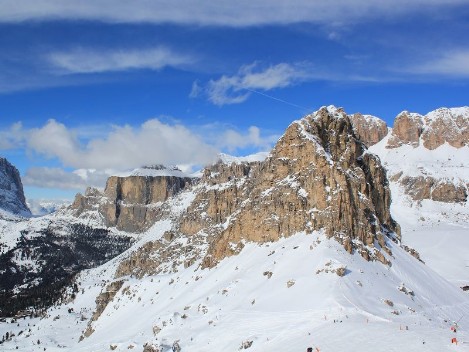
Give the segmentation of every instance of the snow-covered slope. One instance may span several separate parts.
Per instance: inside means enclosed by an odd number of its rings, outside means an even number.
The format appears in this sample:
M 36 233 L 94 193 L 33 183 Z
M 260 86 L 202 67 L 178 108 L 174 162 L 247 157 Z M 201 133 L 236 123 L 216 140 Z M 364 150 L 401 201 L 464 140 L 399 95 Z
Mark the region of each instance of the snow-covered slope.
M 130 249 L 98 267 L 82 271 L 57 304 L 46 311 L 43 317 L 0 323 L 0 336 L 9 333 L 9 339 L 1 346 L 4 351 L 127 351 L 132 350 L 148 352 L 189 351 L 304 351 L 310 347 L 317 351 L 469 351 L 469 295 L 458 288 L 465 271 L 454 268 L 464 258 L 468 220 L 466 202 L 434 201 L 445 197 L 435 191 L 445 179 L 451 184 L 457 181 L 467 188 L 464 149 L 434 149 L 431 153 L 405 144 L 392 150 L 386 149 L 387 137 L 370 150 L 379 154 L 391 177 L 391 216 L 401 224 L 402 243 L 398 234 L 398 227 L 389 214 L 389 188 L 377 158 L 366 151 L 353 135 L 348 117 L 341 109 L 327 107 L 292 124 L 266 159 L 221 158 L 221 162 L 206 169 L 201 180 L 156 203 L 147 204 L 158 212 L 152 226 L 139 235 Z M 402 180 L 432 177 L 429 193 L 408 195 Z M 414 244 L 427 265 L 412 256 L 403 245 Z M 445 248 L 445 238 L 455 239 L 456 232 L 462 241 Z M 453 250 L 451 260 L 440 261 L 446 250 Z M 63 210 L 53 216 L 71 216 Z M 449 329 L 457 321 L 457 333 Z M 457 346 L 450 342 L 454 337 L 460 342 Z M 359 231 L 371 236 L 356 236 Z M 322 229 L 312 227 L 323 223 Z
M 370 151 L 379 155 L 387 171 L 390 181 L 392 196 L 391 211 L 393 216 L 400 225 L 403 233 L 403 242 L 418 250 L 423 260 L 438 273 L 459 286 L 469 285 L 469 258 L 468 254 L 469 242 L 469 201 L 451 202 L 438 201 L 431 199 L 432 186 L 412 184 L 410 188 L 401 182 L 407 178 L 425 180 L 434 179 L 441 183 L 453 184 L 460 187 L 467 195 L 467 189 L 469 182 L 469 166 L 468 162 L 469 146 L 455 148 L 446 143 L 433 150 L 429 150 L 422 145 L 415 147 L 404 145 L 392 149 L 386 148 L 389 135 L 377 144 L 371 147 Z M 423 189 L 429 187 L 428 192 L 430 196 L 419 199 L 413 199 L 408 193 L 415 194 L 420 193 L 419 186 Z
M 60 298 L 64 290 L 73 283 L 75 275 L 84 269 L 98 266 L 126 250 L 131 246 L 133 239 L 131 235 L 120 232 L 115 229 L 106 229 L 90 219 L 83 221 L 62 210 L 53 214 L 40 217 L 32 217 L 28 219 L 19 217 L 0 220 L 0 317 L 13 316 L 17 314 L 25 314 L 30 315 L 39 314 Z
M 74 351 L 142 350 L 145 343 L 157 346 L 168 352 L 176 340 L 183 351 L 236 351 L 250 345 L 249 351 L 305 351 L 308 346 L 323 351 L 454 351 L 450 338 L 457 336 L 460 342 L 469 340 L 469 335 L 464 327 L 455 335 L 449 330 L 453 320 L 459 320 L 461 326 L 469 325 L 469 298 L 396 245 L 391 248 L 395 257 L 391 268 L 377 262 L 369 263 L 357 254 L 349 255 L 339 243 L 316 232 L 309 235 L 303 233 L 272 243 L 261 245 L 247 243 L 245 249 L 237 256 L 226 258 L 216 268 L 200 270 L 198 262 L 187 268 L 179 267 L 177 271 L 138 279 L 127 277 L 111 302 L 106 306 L 99 319 L 91 325 L 94 332 L 79 343 L 79 339 L 95 309 L 95 299 L 113 279 L 118 257 L 99 268 L 83 272 L 77 280 L 80 284 L 76 298 L 65 304 L 49 310 L 45 319 L 19 320 L 18 324 L 1 324 L 1 335 L 8 330 L 18 336 L 3 345 L 3 350 L 42 351 L 44 347 L 49 351 L 69 350 Z M 165 225 L 157 223 L 146 235 L 152 238 L 163 235 Z M 469 350 L 465 345 L 459 344 L 457 351 Z M 346 268 L 343 276 L 339 276 L 340 268 Z

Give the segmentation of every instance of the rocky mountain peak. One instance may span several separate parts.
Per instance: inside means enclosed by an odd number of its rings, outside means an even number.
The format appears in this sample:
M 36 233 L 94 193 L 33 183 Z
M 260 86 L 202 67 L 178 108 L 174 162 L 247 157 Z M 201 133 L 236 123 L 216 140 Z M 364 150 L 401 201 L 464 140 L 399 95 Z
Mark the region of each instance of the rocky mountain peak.
M 21 180 L 18 170 L 4 158 L 0 158 L 0 208 L 14 214 L 22 216 L 30 216 L 31 213 L 26 203 Z
M 447 143 L 456 148 L 460 148 L 469 144 L 469 107 L 463 107 L 459 108 L 440 108 L 425 115 L 403 111 L 396 117 L 390 138 L 387 147 L 394 148 L 407 144 L 417 147 L 422 144 L 426 148 L 432 150 L 437 148 L 445 143 Z
M 366 152 L 366 148 L 355 135 L 351 121 L 343 110 L 332 107 L 324 107 L 314 113 L 292 123 L 264 161 L 239 164 L 217 164 L 207 169 L 197 191 L 196 197 L 181 222 L 179 231 L 190 236 L 202 233 L 211 233 L 209 250 L 203 262 L 209 267 L 223 258 L 239 251 L 245 241 L 264 243 L 290 236 L 298 232 L 320 230 L 337 239 L 351 252 L 357 250 L 366 258 L 375 258 L 387 262 L 380 250 L 387 250 L 385 236 L 400 238 L 399 227 L 389 214 L 390 194 L 385 172 L 377 157 Z
M 193 178 L 189 177 L 176 168 L 168 168 L 160 165 L 152 167 L 145 167 L 133 171 L 129 177 L 112 176 L 108 178 L 104 192 L 91 188 L 86 189 L 85 195 L 77 194 L 71 208 L 74 215 L 80 217 L 88 216 L 101 218 L 106 226 L 115 226 L 120 230 L 131 232 L 140 232 L 151 226 L 158 217 L 159 208 L 154 204 L 162 203 L 194 182 Z
M 356 113 L 348 116 L 351 120 L 355 133 L 364 144 L 369 147 L 377 143 L 383 139 L 388 133 L 388 127 L 386 122 L 377 117 L 370 115 L 364 115 L 360 113 Z

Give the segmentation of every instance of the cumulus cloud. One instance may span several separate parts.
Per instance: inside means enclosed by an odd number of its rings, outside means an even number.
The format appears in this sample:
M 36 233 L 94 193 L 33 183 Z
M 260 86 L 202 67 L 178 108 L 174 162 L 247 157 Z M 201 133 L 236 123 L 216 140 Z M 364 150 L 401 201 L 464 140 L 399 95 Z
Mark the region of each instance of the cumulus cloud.
M 259 90 L 262 91 L 267 91 L 278 88 L 284 88 L 312 78 L 311 69 L 311 65 L 307 63 L 300 63 L 292 64 L 282 63 L 262 69 L 258 63 L 242 66 L 236 75 L 230 76 L 223 76 L 216 80 L 210 80 L 203 91 L 211 102 L 216 105 L 235 104 L 244 102 L 250 96 L 251 92 Z M 201 94 L 201 87 L 195 82 L 190 96 L 193 97 Z
M 23 130 L 21 122 L 15 123 L 5 130 L 0 130 L 0 150 L 4 150 L 11 149 L 15 148 L 20 145 L 23 139 Z
M 261 132 L 259 128 L 255 126 L 251 126 L 246 133 L 241 133 L 238 131 L 230 129 L 221 134 L 218 139 L 217 144 L 221 149 L 225 149 L 231 152 L 235 151 L 237 149 L 249 147 L 256 147 L 262 150 L 266 150 L 271 148 L 273 142 L 277 140 L 278 136 L 274 135 L 263 137 L 261 136 Z
M 52 53 L 47 56 L 47 61 L 54 67 L 65 73 L 98 73 L 110 71 L 120 71 L 140 69 L 160 70 L 165 67 L 179 67 L 190 64 L 195 60 L 191 57 L 177 53 L 165 47 L 156 47 L 158 48 L 131 50 L 105 50 L 85 49 L 81 48 L 65 52 L 58 52 Z
M 24 185 L 48 188 L 71 189 L 82 189 L 88 186 L 103 187 L 107 178 L 111 175 L 118 175 L 128 170 L 150 164 L 178 165 L 186 172 L 194 171 L 193 167 L 199 167 L 215 161 L 218 153 L 222 151 L 233 152 L 246 149 L 251 151 L 268 150 L 278 136 L 263 136 L 259 128 L 253 125 L 246 131 L 240 131 L 226 125 L 216 125 L 190 128 L 178 123 L 166 123 L 157 118 L 149 120 L 138 126 L 111 126 L 106 134 L 102 131 L 97 135 L 86 133 L 86 128 L 75 129 L 53 119 L 49 120 L 42 126 L 25 130 L 19 122 L 8 129 L 0 132 L 0 136 L 11 137 L 0 142 L 0 148 L 6 149 L 17 148 L 25 148 L 35 159 L 37 164 L 44 157 L 44 165 L 48 164 L 47 158 L 58 162 L 64 167 L 36 167 L 27 170 L 24 179 Z
M 278 135 L 267 135 L 254 125 L 243 131 L 232 126 L 218 123 L 208 125 L 187 127 L 179 123 L 167 123 L 155 117 L 137 126 L 124 125 L 120 126 L 108 126 L 107 133 L 101 124 L 99 134 L 89 133 L 89 128 L 82 126 L 78 128 L 71 128 L 52 118 L 40 127 L 25 129 L 21 123 L 17 123 L 4 130 L 0 130 L 0 150 L 15 149 L 25 149 L 40 167 L 34 167 L 27 169 L 22 179 L 25 186 L 55 189 L 83 191 L 87 186 L 103 188 L 108 177 L 112 175 L 127 176 L 132 169 L 151 164 L 176 165 L 185 172 L 190 173 L 203 166 L 215 161 L 220 152 L 239 154 L 240 151 L 250 153 L 269 150 L 277 139 Z
M 228 0 L 209 1 L 181 0 L 176 3 L 171 1 L 163 0 L 150 1 L 146 0 L 125 1 L 121 0 L 68 1 L 56 0 L 5 0 L 0 3 L 0 22 L 19 22 L 27 20 L 56 20 L 71 19 L 104 21 L 113 23 L 117 22 L 138 23 L 142 22 L 230 26 L 235 27 L 270 24 L 285 24 L 307 22 L 326 24 L 333 23 L 348 23 L 381 17 L 401 16 L 410 13 L 417 13 L 421 15 L 426 11 L 430 13 L 438 9 L 443 9 L 453 5 L 467 5 L 467 0 L 404 0 L 382 1 L 356 0 L 319 1 L 307 0 L 297 0 L 293 5 L 290 1 L 282 0 L 239 0 L 235 2 Z
M 53 119 L 50 119 L 47 124 L 40 128 L 32 128 L 27 134 L 26 142 L 29 148 L 36 152 L 44 155 L 47 157 L 54 157 L 56 156 L 63 160 L 67 159 L 79 149 L 79 143 L 74 131 L 67 129 L 65 125 L 57 122 Z
M 206 143 L 197 135 L 181 124 L 170 124 L 164 123 L 157 119 L 151 119 L 139 126 L 133 127 L 129 125 L 119 126 L 113 126 L 111 131 L 104 138 L 94 138 L 84 142 L 80 141 L 75 131 L 68 128 L 63 124 L 52 119 L 43 126 L 26 131 L 27 138 L 25 140 L 26 146 L 32 151 L 49 158 L 57 158 L 66 166 L 75 168 L 92 169 L 126 169 L 154 163 L 173 164 L 197 163 L 204 164 L 211 161 L 217 153 L 216 149 Z
M 258 126 L 251 126 L 244 130 L 235 127 L 229 124 L 217 123 L 212 123 L 197 127 L 197 130 L 199 134 L 204 136 L 204 140 L 211 145 L 215 146 L 218 151 L 235 155 L 245 155 L 258 152 L 270 151 L 273 146 L 280 136 L 272 131 L 261 130 Z
M 69 172 L 61 168 L 39 167 L 35 167 L 28 169 L 22 179 L 24 185 L 29 186 L 54 189 L 64 189 L 81 190 L 87 187 L 103 188 L 107 179 L 111 175 L 108 172 L 100 170 L 77 170 Z

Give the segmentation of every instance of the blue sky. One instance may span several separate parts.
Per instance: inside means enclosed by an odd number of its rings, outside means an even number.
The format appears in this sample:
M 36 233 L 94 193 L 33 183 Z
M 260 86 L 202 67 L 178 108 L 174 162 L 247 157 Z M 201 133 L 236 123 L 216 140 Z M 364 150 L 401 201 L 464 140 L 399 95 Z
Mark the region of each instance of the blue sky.
M 27 198 L 69 198 L 89 185 L 102 187 L 108 175 L 145 164 L 162 163 L 179 165 L 188 170 L 210 162 L 220 151 L 240 155 L 269 149 L 292 121 L 325 105 L 342 106 L 349 113 L 360 112 L 381 117 L 391 126 L 395 116 L 403 110 L 425 113 L 442 106 L 451 107 L 469 105 L 469 0 L 417 0 L 371 1 L 359 0 L 317 1 L 241 0 L 237 2 L 184 0 L 178 1 L 142 1 L 103 0 L 72 2 L 53 0 L 28 0 L 18 1 L 0 0 L 0 155 L 5 156 L 21 170 Z

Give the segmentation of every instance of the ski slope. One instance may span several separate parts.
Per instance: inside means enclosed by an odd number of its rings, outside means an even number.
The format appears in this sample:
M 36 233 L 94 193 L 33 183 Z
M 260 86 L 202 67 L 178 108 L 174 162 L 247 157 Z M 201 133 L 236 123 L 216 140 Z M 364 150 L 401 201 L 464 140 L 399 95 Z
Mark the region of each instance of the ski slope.
M 9 329 L 18 332 L 34 324 L 31 334 L 24 333 L 3 345 L 3 350 L 42 351 L 44 347 L 49 351 L 109 351 L 112 344 L 116 351 L 143 350 L 144 343 L 152 343 L 168 352 L 174 341 L 178 341 L 183 351 L 237 351 L 244 342 L 253 342 L 248 351 L 305 351 L 307 347 L 317 347 L 321 351 L 468 351 L 469 336 L 469 296 L 449 283 L 396 245 L 391 243 L 394 258 L 391 268 L 378 262 L 366 262 L 361 256 L 348 254 L 339 243 L 317 232 L 309 235 L 301 233 L 274 243 L 262 245 L 248 243 L 239 255 L 224 259 L 216 268 L 201 270 L 196 263 L 188 268 L 179 267 L 177 272 L 145 277 L 139 280 L 127 276 L 122 287 L 93 326 L 94 334 L 80 342 L 79 338 L 94 310 L 96 296 L 112 280 L 119 257 L 98 268 L 82 273 L 78 279 L 80 291 L 75 300 L 49 310 L 47 319 L 19 320 L 18 324 L 0 324 L 0 335 Z M 457 347 L 450 342 L 453 335 L 450 329 L 451 321 L 461 319 L 457 338 L 461 342 Z M 334 272 L 339 268 L 347 268 L 344 276 L 339 276 Z M 148 235 L 154 237 L 158 229 L 151 229 Z

